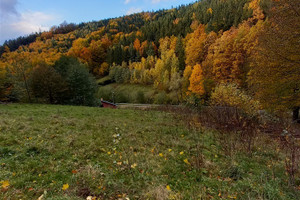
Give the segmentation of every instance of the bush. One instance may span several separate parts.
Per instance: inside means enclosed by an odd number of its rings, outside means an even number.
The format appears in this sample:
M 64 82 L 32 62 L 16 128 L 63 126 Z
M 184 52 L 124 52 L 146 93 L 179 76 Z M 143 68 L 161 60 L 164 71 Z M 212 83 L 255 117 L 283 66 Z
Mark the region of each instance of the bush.
M 113 94 L 114 88 L 110 86 L 107 86 L 103 87 L 99 87 L 97 94 L 98 99 L 104 98 L 102 99 L 109 101 L 113 101 Z
M 146 101 L 144 93 L 142 91 L 138 91 L 136 94 L 136 99 L 137 103 L 145 103 Z
M 234 107 L 239 109 L 243 111 L 248 115 L 251 116 L 257 116 L 261 107 L 259 102 L 255 100 L 249 95 L 244 91 L 238 88 L 239 87 L 235 84 L 229 83 L 227 84 L 221 84 L 216 87 L 214 91 L 211 95 L 210 104 L 214 106 L 223 106 Z
M 169 99 L 166 93 L 167 92 L 162 91 L 155 95 L 154 99 L 154 103 L 157 104 L 167 104 L 169 101 Z

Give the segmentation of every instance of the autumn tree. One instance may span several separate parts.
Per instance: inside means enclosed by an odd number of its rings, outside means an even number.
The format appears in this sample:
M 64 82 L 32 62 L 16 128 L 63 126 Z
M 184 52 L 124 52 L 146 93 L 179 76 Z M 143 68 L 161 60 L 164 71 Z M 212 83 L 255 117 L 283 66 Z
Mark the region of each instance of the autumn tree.
M 32 70 L 32 66 L 30 62 L 26 53 L 21 53 L 23 54 L 14 54 L 9 58 L 8 63 L 7 71 L 9 75 L 8 75 L 13 85 L 13 91 L 15 95 L 18 100 L 22 100 L 30 102 L 32 102 L 31 92 L 29 84 L 29 78 Z
M 298 0 L 280 0 L 273 2 L 275 4 L 270 11 L 270 19 L 266 23 L 260 35 L 256 53 L 253 57 L 253 64 L 249 80 L 256 95 L 265 105 L 274 109 L 285 108 L 293 110 L 293 120 L 298 121 L 299 123 L 300 94 L 300 22 L 300 5 Z
M 203 25 L 199 25 L 196 30 L 192 33 L 188 34 L 186 38 L 186 46 L 185 50 L 186 54 L 186 64 L 192 66 L 197 65 L 195 64 L 200 64 L 204 61 L 205 57 L 204 52 L 203 46 L 204 48 L 204 42 L 207 35 L 206 36 L 205 30 L 205 26 Z
M 8 79 L 7 75 L 6 64 L 2 62 L 0 62 L 0 101 L 4 101 L 8 100 L 8 96 L 10 92 L 11 85 Z
M 203 85 L 204 80 L 202 68 L 199 64 L 198 64 L 194 66 L 190 77 L 189 79 L 190 83 L 189 90 L 190 91 L 194 94 L 199 97 L 205 93 L 204 84 Z

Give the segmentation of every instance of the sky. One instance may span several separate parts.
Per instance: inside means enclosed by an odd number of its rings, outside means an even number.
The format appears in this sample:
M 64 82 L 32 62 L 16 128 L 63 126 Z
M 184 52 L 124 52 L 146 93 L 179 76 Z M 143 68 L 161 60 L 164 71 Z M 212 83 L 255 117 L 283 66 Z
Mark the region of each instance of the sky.
M 154 11 L 162 8 L 166 9 L 184 4 L 192 3 L 192 0 L 0 0 L 0 45 L 2 45 L 5 40 L 13 39 L 18 37 L 27 35 L 34 32 L 45 31 L 49 30 L 50 27 L 54 25 L 58 25 L 65 21 L 69 23 L 77 23 L 101 20 L 101 19 L 117 17 L 144 11 Z

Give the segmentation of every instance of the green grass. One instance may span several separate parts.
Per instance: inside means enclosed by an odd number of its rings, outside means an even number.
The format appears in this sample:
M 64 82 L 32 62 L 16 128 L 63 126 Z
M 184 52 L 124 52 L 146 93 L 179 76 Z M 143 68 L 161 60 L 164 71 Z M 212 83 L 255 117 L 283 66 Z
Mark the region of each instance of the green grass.
M 43 105 L 27 105 L 11 104 L 0 106 L 0 181 L 9 181 L 9 186 L 0 188 L 0 199 L 36 199 L 44 194 L 44 199 L 54 200 L 67 199 L 84 199 L 88 196 L 92 196 L 102 199 L 117 199 L 121 198 L 140 199 L 299 199 L 300 192 L 287 185 L 287 179 L 284 169 L 284 158 L 273 149 L 273 144 L 264 144 L 262 148 L 257 148 L 251 157 L 247 153 L 240 152 L 230 159 L 224 153 L 214 132 L 194 128 L 189 130 L 183 121 L 179 120 L 169 113 L 154 111 L 147 111 L 65 106 Z M 62 190 L 63 184 L 69 184 L 69 189 Z

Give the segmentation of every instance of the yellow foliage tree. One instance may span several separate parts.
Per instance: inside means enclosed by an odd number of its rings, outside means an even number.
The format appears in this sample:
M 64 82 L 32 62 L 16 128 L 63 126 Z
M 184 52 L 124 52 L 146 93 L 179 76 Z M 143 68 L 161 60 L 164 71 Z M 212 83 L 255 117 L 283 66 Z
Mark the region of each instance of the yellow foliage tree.
M 201 65 L 198 64 L 194 66 L 190 77 L 189 80 L 190 82 L 189 91 L 198 96 L 200 96 L 204 94 L 205 93 L 204 84 L 203 85 L 204 80 L 203 73 Z
M 205 57 L 203 49 L 204 45 L 204 42 L 206 38 L 205 27 L 204 25 L 200 25 L 194 32 L 187 35 L 186 40 L 186 50 L 185 48 L 186 54 L 186 65 L 190 65 L 193 66 L 197 64 L 201 64 Z

